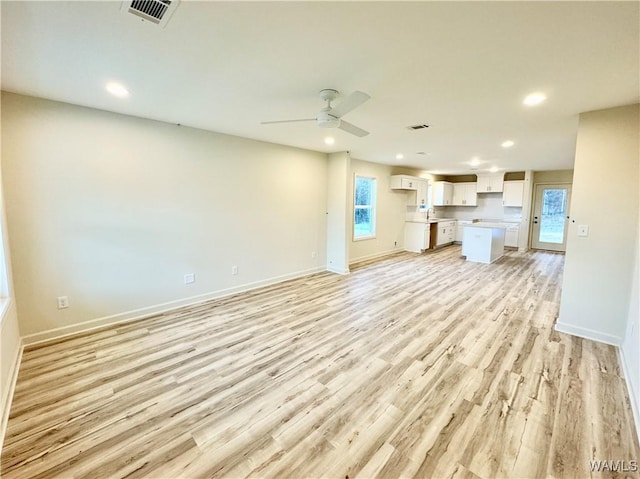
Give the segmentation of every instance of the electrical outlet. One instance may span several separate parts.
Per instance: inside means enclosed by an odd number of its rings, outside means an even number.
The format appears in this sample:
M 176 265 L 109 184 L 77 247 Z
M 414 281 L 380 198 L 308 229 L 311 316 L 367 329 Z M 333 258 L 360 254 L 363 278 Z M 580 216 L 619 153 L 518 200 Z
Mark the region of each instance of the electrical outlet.
M 316 258 L 316 252 L 312 252 L 311 254 L 311 258 Z
M 184 275 L 184 284 L 190 284 L 195 282 L 195 274 L 193 273 L 189 273 Z
M 57 308 L 60 309 L 64 309 L 69 307 L 69 301 L 67 296 L 61 296 L 57 298 Z
M 232 266 L 231 273 L 233 275 L 237 275 L 238 273 L 238 267 L 239 266 L 236 265 Z
M 588 225 L 578 225 L 578 229 L 577 236 L 584 237 L 588 237 L 589 228 Z

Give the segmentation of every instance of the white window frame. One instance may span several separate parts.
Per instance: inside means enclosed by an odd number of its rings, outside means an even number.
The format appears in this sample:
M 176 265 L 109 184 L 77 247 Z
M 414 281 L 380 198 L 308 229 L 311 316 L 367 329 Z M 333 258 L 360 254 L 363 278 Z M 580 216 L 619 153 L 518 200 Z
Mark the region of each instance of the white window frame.
M 376 238 L 377 194 L 377 189 L 378 183 L 376 177 L 356 174 L 354 175 L 353 190 L 353 212 L 352 217 L 353 237 L 353 241 L 358 241 L 372 239 Z M 369 209 L 371 212 L 370 216 L 371 220 L 371 233 L 364 235 L 356 235 L 356 209 Z M 356 205 L 357 183 L 359 179 L 363 179 L 371 181 L 371 199 L 369 205 Z

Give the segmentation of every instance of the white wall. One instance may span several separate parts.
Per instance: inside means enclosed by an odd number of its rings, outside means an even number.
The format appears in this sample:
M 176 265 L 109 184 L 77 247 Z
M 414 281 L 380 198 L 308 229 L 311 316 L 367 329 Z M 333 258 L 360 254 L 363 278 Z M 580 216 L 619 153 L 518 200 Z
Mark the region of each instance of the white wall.
M 23 96 L 4 93 L 2 97 L 2 147 L 3 171 L 15 288 L 21 331 L 28 341 L 126 318 L 271 281 L 326 268 L 327 155 L 323 154 Z M 71 307 L 60 311 L 56 307 L 56 296 L 68 295 Z M 187 286 L 183 283 L 184 273 L 196 273 L 196 283 Z M 239 275 L 231 276 L 232 265 L 238 265 Z M 82 323 L 100 318 L 96 323 Z
M 353 233 L 351 228 L 349 239 L 350 243 L 349 254 L 350 263 L 391 253 L 402 250 L 404 238 L 404 226 L 408 199 L 407 195 L 415 195 L 415 192 L 409 192 L 401 190 L 391 190 L 390 185 L 390 177 L 398 171 L 392 166 L 351 159 L 351 172 L 349 180 L 350 218 L 353 218 L 353 209 L 354 181 L 356 175 L 375 177 L 377 181 L 376 234 L 375 238 L 359 240 L 353 240 Z
M 638 104 L 580 114 L 575 160 L 569 229 L 559 318 L 556 326 L 558 330 L 620 346 L 625 335 L 631 300 L 631 287 L 638 230 L 639 204 L 639 137 Z M 589 237 L 577 237 L 578 225 L 589 225 Z

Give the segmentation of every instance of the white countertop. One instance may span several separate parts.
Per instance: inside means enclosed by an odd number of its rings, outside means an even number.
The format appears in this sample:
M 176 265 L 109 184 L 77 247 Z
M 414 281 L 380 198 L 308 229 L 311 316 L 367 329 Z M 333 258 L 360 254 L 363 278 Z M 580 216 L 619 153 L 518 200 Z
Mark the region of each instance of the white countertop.
M 406 220 L 406 222 L 421 223 L 429 223 L 429 224 L 448 221 L 457 221 L 457 220 L 450 218 L 431 218 L 429 219 L 414 219 Z
M 480 222 L 476 222 L 478 223 L 473 223 L 464 225 L 465 228 L 481 228 L 502 229 L 507 229 L 507 225 L 498 223 Z

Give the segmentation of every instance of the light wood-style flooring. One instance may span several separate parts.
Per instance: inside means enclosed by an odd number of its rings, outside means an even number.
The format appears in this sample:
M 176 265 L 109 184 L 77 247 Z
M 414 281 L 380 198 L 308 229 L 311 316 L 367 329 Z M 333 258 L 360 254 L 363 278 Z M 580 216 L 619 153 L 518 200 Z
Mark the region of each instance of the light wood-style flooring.
M 421 255 L 402 253 L 358 266 L 347 276 L 322 273 L 29 349 L 23 355 L 1 460 L 3 478 L 359 478 L 627 477 L 589 472 L 589 460 L 640 461 L 640 452 L 615 348 L 555 332 L 553 327 L 558 311 L 564 255 L 555 253 L 512 251 L 491 266 L 463 261 L 458 245 Z

